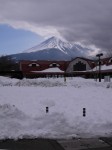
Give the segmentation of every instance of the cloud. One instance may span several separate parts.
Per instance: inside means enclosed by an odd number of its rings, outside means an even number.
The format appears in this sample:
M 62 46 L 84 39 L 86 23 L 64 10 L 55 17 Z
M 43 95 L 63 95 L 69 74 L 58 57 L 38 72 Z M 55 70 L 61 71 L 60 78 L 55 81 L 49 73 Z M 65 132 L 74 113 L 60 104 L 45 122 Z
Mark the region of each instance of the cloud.
M 71 42 L 79 42 L 85 45 L 93 46 L 103 51 L 108 51 L 108 55 L 112 53 L 112 21 L 111 17 L 112 11 L 112 0 L 4 0 L 0 0 L 0 23 L 6 23 L 16 28 L 22 28 L 26 30 L 29 30 L 38 34 L 45 37 L 48 36 L 56 35 L 57 36 L 61 36 L 67 40 Z

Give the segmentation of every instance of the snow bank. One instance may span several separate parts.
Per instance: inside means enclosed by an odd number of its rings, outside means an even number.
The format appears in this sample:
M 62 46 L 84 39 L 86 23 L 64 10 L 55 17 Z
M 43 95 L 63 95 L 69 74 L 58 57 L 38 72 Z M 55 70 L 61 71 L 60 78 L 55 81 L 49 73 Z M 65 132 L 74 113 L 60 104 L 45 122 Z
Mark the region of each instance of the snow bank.
M 0 139 L 9 138 L 17 138 L 22 132 L 20 131 L 24 131 L 25 128 L 24 125 L 27 124 L 28 119 L 29 117 L 23 113 L 23 112 L 18 109 L 13 105 L 7 104 L 3 104 L 5 105 L 0 105 Z
M 112 88 L 112 83 L 102 82 L 101 83 L 97 82 L 92 79 L 74 78 L 67 78 L 67 82 L 65 83 L 63 78 L 49 79 L 26 79 L 20 80 L 0 77 L 0 139 L 7 138 L 14 138 L 33 137 L 56 138 L 61 138 L 82 137 L 103 136 L 107 136 L 112 135 L 112 91 L 111 86 Z M 86 108 L 86 117 L 83 117 L 83 108 Z M 46 107 L 49 107 L 49 113 L 46 114 Z
M 16 138 L 31 137 L 40 137 L 53 138 L 64 137 L 73 133 L 71 131 L 70 133 L 71 128 L 64 115 L 59 113 L 54 113 L 50 115 L 44 115 L 43 117 L 37 118 L 31 118 L 26 115 L 21 111 L 14 106 L 15 105 L 11 106 L 10 104 L 3 104 L 5 105 L 0 105 L 0 139 L 9 138 L 18 139 Z
M 8 104 L 5 104 L 0 106 L 0 131 L 0 139 L 9 138 L 17 139 L 20 138 L 38 138 L 36 137 L 45 138 L 64 138 L 83 137 L 89 137 L 93 136 L 93 137 L 97 135 L 98 136 L 104 135 L 105 131 L 107 133 L 111 131 L 110 128 L 111 130 L 112 122 L 111 124 L 109 123 L 104 124 L 100 123 L 98 124 L 97 122 L 92 125 L 90 124 L 93 123 L 93 120 L 88 120 L 88 123 L 86 119 L 80 117 L 76 117 L 72 124 L 71 125 L 67 118 L 63 113 L 54 113 L 47 115 L 49 114 L 44 114 L 44 116 L 36 118 L 33 118 L 29 117 L 15 107 Z M 106 131 L 105 129 L 106 127 Z
M 59 82 L 58 80 L 54 80 L 50 81 L 48 78 L 48 80 L 44 79 L 24 79 L 22 80 L 21 80 L 15 83 L 14 86 L 30 86 L 30 87 L 32 86 L 37 87 L 37 86 L 41 87 L 39 86 L 44 87 L 50 87 L 59 86 L 57 87 L 61 86 L 64 86 L 64 82 Z
M 111 83 L 106 82 L 104 83 L 103 79 L 101 83 L 97 82 L 96 82 L 92 79 L 86 79 L 78 77 L 74 78 L 66 78 L 66 82 L 64 82 L 64 78 L 44 78 L 32 79 L 28 79 L 24 78 L 23 80 L 16 79 L 12 79 L 7 77 L 4 77 L 0 76 L 0 87 L 5 86 L 18 86 L 18 87 L 22 86 L 31 87 L 31 86 L 36 87 L 56 87 L 71 86 L 78 88 L 81 87 L 89 87 L 87 86 L 96 87 L 106 87 L 110 88 L 112 87 L 112 83 L 110 82 Z
M 2 77 L 0 75 L 0 86 L 30 86 L 30 87 L 32 86 L 36 87 L 37 86 L 46 87 L 61 86 L 65 86 L 65 85 L 63 81 L 65 80 L 51 79 L 52 80 L 48 79 L 47 80 L 45 79 L 39 79 L 41 78 L 37 79 L 28 79 L 24 78 L 23 80 L 15 79 L 11 79 L 7 77 L 8 78 Z

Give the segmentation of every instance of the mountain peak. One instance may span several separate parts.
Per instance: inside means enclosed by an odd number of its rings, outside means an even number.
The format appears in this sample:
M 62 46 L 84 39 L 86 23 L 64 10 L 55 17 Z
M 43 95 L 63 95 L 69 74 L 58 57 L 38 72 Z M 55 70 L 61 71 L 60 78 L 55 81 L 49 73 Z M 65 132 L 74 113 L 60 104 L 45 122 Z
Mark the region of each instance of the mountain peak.
M 64 42 L 66 41 L 62 40 L 59 38 L 53 36 L 53 37 L 50 38 L 41 43 L 40 44 L 29 49 L 20 54 L 14 55 L 12 56 L 15 58 L 17 58 L 17 60 L 70 60 L 76 57 L 88 57 L 89 55 L 89 54 L 93 51 L 87 48 L 83 47 L 80 45 L 73 43 L 75 44 L 68 43 L 70 42 Z
M 55 41 L 59 40 L 60 40 L 60 39 L 54 36 L 53 36 L 48 39 L 50 40 L 57 40 Z
M 66 42 L 58 37 L 54 36 L 53 36 L 48 39 L 46 40 L 57 42 L 61 41 L 62 42 Z
M 54 36 L 52 37 L 51 37 L 38 45 L 33 47 L 29 49 L 24 51 L 26 53 L 34 52 L 47 49 L 55 48 L 60 50 L 64 52 L 65 54 L 66 52 L 65 53 L 66 49 L 70 49 L 74 46 L 73 45 L 67 42 L 65 42 L 58 38 Z

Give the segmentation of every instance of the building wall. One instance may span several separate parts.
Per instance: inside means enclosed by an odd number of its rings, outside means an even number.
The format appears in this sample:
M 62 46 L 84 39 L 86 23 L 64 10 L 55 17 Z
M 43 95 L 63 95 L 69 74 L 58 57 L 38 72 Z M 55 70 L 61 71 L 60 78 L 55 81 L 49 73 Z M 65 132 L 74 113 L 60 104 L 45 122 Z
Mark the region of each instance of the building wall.
M 69 63 L 68 67 L 66 71 L 67 72 L 73 72 L 74 70 L 73 71 L 73 66 L 77 64 L 79 62 L 80 62 L 86 65 L 86 70 L 88 70 L 92 69 L 87 60 L 81 59 L 82 58 L 77 58 L 75 59 Z
M 33 71 L 42 71 L 46 69 L 54 67 L 54 66 L 51 65 L 53 64 L 57 64 L 57 67 L 61 70 L 68 73 L 74 72 L 73 67 L 75 65 L 79 62 L 80 62 L 86 65 L 86 67 L 85 71 L 93 69 L 96 65 L 98 65 L 96 61 L 91 60 L 83 58 L 77 57 L 77 58 L 71 61 L 39 61 L 41 60 L 37 61 L 21 61 L 20 64 L 20 70 L 24 73 L 29 73 Z M 104 58 L 106 59 L 102 59 L 100 60 L 104 63 L 103 64 L 109 65 L 112 64 L 112 58 Z M 37 64 L 36 66 L 32 66 L 31 64 Z
M 58 67 L 60 70 L 65 71 L 69 63 L 68 61 L 21 61 L 20 63 L 20 67 L 21 71 L 25 72 L 38 71 L 42 71 L 49 68 Z M 33 65 L 31 64 L 36 64 L 36 67 L 35 65 L 31 66 Z

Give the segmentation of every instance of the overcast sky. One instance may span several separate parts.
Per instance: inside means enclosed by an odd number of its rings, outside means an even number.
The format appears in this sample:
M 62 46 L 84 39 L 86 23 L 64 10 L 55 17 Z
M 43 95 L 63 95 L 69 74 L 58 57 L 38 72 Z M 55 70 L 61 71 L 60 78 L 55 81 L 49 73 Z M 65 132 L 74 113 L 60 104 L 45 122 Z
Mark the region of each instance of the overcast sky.
M 112 0 L 0 0 L 0 24 L 3 25 L 9 25 L 15 29 L 12 30 L 20 29 L 22 29 L 17 31 L 19 31 L 28 32 L 27 39 L 29 35 L 29 37 L 31 41 L 32 44 L 34 44 L 43 38 L 43 39 L 47 37 L 54 36 L 62 37 L 71 42 L 79 42 L 88 46 L 91 46 L 97 49 L 99 49 L 103 51 L 112 51 Z M 35 35 L 36 40 L 35 40 L 31 38 L 30 37 L 29 33 L 32 34 L 30 33 L 37 35 L 37 38 Z M 32 43 L 32 40 L 36 41 Z M 7 42 L 6 40 L 6 44 L 7 46 Z M 23 35 L 18 35 L 21 36 Z

